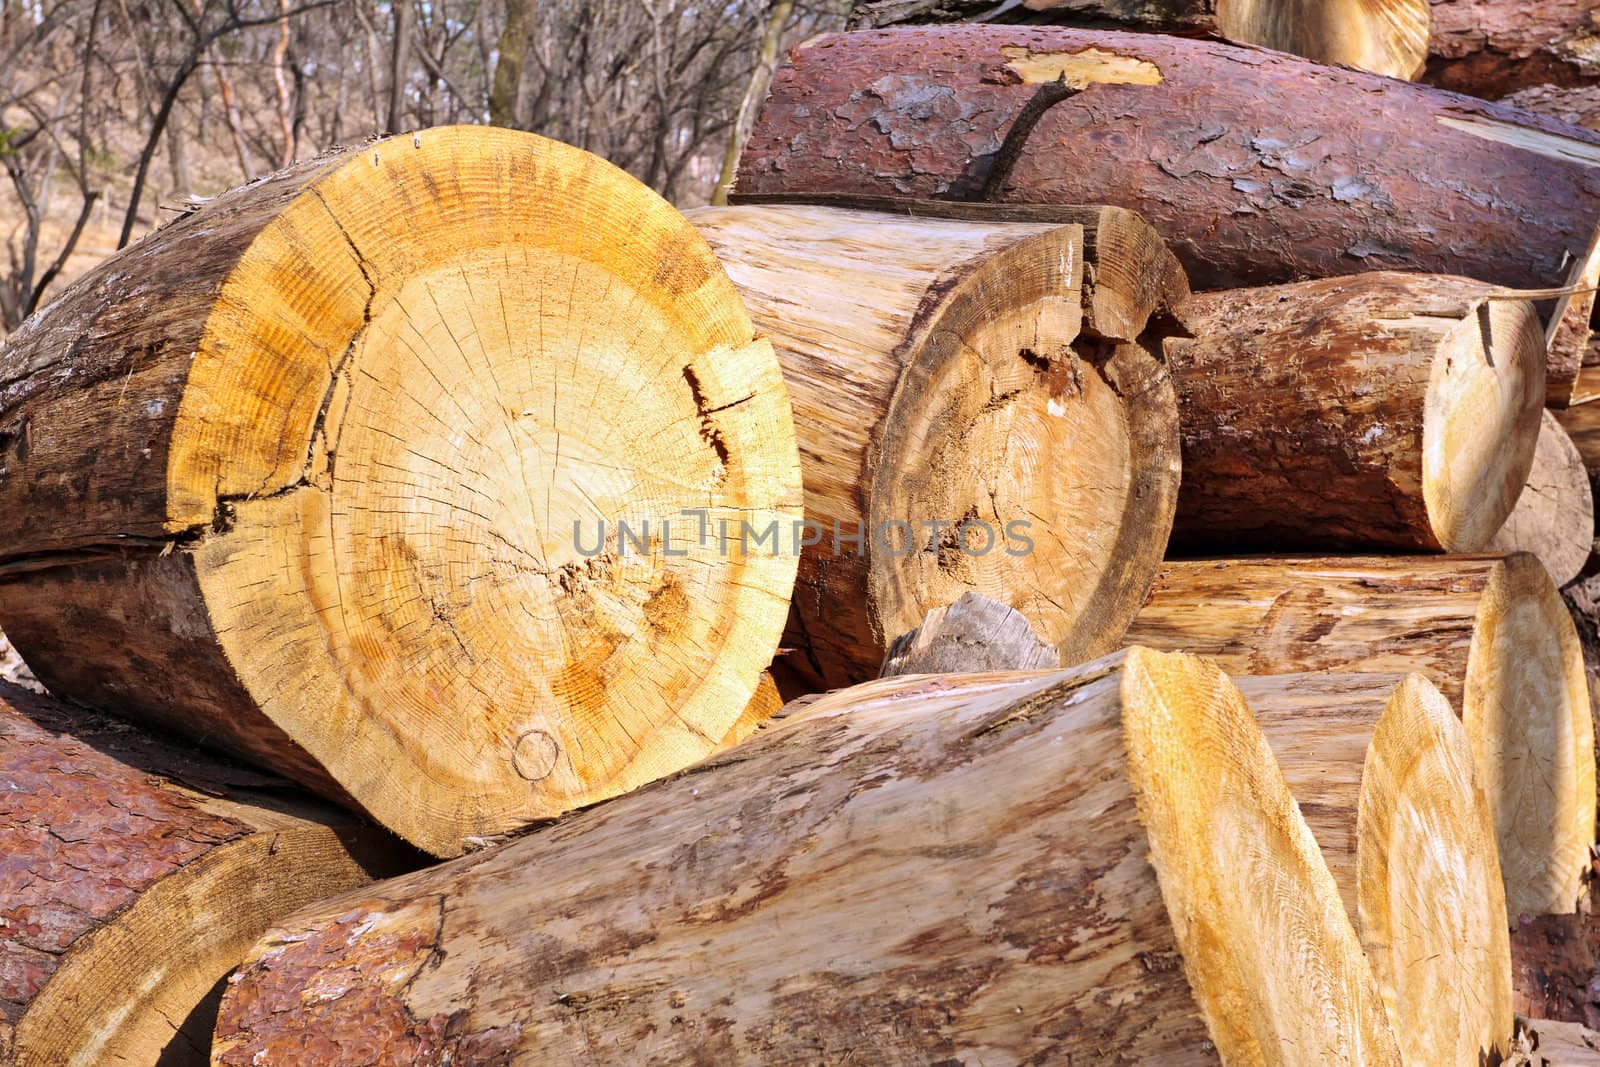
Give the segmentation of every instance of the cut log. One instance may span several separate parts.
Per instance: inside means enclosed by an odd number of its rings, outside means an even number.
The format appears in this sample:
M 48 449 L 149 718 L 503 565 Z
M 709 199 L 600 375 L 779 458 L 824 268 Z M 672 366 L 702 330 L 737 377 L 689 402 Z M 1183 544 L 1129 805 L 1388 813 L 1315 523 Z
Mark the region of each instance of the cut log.
M 440 856 L 459 853 L 464 837 L 490 835 L 639 785 L 712 752 L 747 703 L 782 631 L 796 561 L 789 554 L 743 553 L 695 537 L 680 508 L 762 524 L 801 517 L 798 465 L 780 369 L 703 240 L 663 201 L 609 163 L 540 137 L 484 127 L 454 127 L 411 134 L 320 158 L 220 197 L 102 265 L 13 337 L 0 364 L 0 624 L 52 692 L 137 716 L 238 753 L 332 795 L 346 795 L 400 835 Z
M 1593 0 L 1437 0 L 1433 0 L 1430 52 L 1424 77 L 1429 83 L 1487 99 L 1497 99 L 1533 86 L 1573 86 L 1600 82 L 1600 25 Z
M 768 672 L 763 672 L 755 693 L 731 728 L 724 736 L 716 751 L 721 752 L 742 743 L 761 729 L 783 707 L 784 703 L 772 674 Z
M 1414 78 L 1421 73 L 1428 55 L 1430 21 L 1428 0 L 1042 0 L 970 0 L 873 0 L 853 4 L 849 25 L 854 30 L 961 19 L 1130 29 L 1144 31 L 1212 34 L 1240 44 L 1253 44 L 1331 64 L 1340 64 L 1397 78 Z
M 889 678 L 818 701 L 807 713 L 685 774 L 533 832 L 506 846 L 326 903 L 267 933 L 230 982 L 217 1026 L 214 1063 L 407 1062 L 430 1055 L 473 1062 L 527 1058 L 582 1063 L 947 1063 L 980 1049 L 985 1062 L 1093 1062 L 1105 1057 L 1159 1064 L 1400 1063 L 1375 982 L 1326 867 L 1250 714 L 1224 675 L 1197 660 L 1137 650 L 1073 670 L 1031 674 Z
M 385 832 L 346 813 L 298 800 L 280 779 L 211 761 L 136 729 L 0 682 L 0 1064 L 33 1067 L 205 1063 L 217 1000 L 210 994 L 270 924 L 305 905 L 413 867 L 419 858 Z
M 1259 723 L 1329 867 L 1367 952 L 1408 1065 L 1499 1063 L 1508 1051 L 1512 1032 L 1512 974 L 1505 901 L 1492 817 L 1475 771 L 1468 736 L 1447 700 L 1423 676 L 1320 674 L 1233 678 Z
M 780 533 L 801 555 L 784 659 L 813 688 L 832 688 L 876 677 L 891 639 L 919 625 L 926 613 L 974 591 L 1024 612 L 1071 663 L 1116 649 L 1163 557 L 1178 486 L 1177 408 L 1165 366 L 1152 355 L 1187 289 L 1180 267 L 1148 226 L 1127 211 L 1090 207 L 1023 212 L 1031 221 L 912 217 L 816 207 L 739 207 L 692 211 L 689 217 L 715 250 L 782 365 L 799 438 L 808 525 Z
M 1581 646 L 1561 597 L 1535 557 L 1518 553 L 1507 557 L 1193 561 L 1169 563 L 1127 637 L 1130 642 L 1210 656 L 1230 673 L 1260 675 L 1322 671 L 1423 672 L 1461 714 L 1493 816 L 1511 923 L 1522 914 L 1565 913 L 1576 909 L 1596 824 L 1594 729 Z
M 908 674 L 956 674 L 1053 668 L 1061 665 L 1055 647 L 1039 638 L 1026 616 L 1016 610 L 970 591 L 949 607 L 933 609 L 916 629 L 898 637 L 891 645 L 881 671 L 881 677 Z
M 1486 299 L 1495 288 L 1466 279 L 1384 272 L 1259 289 L 1195 294 L 1178 312 L 1190 337 L 1168 339 L 1166 353 L 1182 411 L 1182 481 L 1172 542 L 1187 552 L 1381 547 L 1469 552 L 1483 549 L 1512 512 L 1533 464 L 1544 396 L 1545 347 L 1537 315 L 1526 301 Z
M 824 35 L 804 44 L 778 74 L 742 159 L 735 200 L 868 196 L 1058 203 L 1107 202 L 1139 212 L 1167 239 L 1198 290 L 1265 285 L 1384 269 L 1464 275 L 1508 286 L 1543 290 L 1566 285 L 1573 261 L 1583 259 L 1600 220 L 1600 136 L 1541 117 L 1438 90 L 1249 48 L 1165 36 L 1038 27 L 962 25 Z M 1560 404 L 1575 372 L 1555 367 L 1549 385 Z M 1041 88 L 1064 74 L 1072 95 L 1037 112 L 1060 92 Z M 1021 118 L 1021 129 L 994 182 L 1003 144 Z M 1042 90 L 1050 94 L 1023 115 Z
M 1595 527 L 1592 489 L 1583 458 L 1555 415 L 1547 410 L 1543 416 L 1530 474 L 1513 511 L 1486 547 L 1495 552 L 1529 551 L 1539 558 L 1557 586 L 1565 586 L 1579 576 L 1593 551 Z

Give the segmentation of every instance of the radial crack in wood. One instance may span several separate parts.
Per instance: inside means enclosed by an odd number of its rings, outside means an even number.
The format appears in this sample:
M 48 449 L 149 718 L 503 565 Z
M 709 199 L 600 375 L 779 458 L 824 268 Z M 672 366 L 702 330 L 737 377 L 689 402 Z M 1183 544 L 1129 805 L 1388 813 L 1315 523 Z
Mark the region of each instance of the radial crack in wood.
M 356 804 L 436 855 L 458 854 L 466 837 L 491 835 L 635 787 L 712 752 L 749 700 L 776 645 L 792 587 L 795 559 L 696 537 L 697 522 L 784 526 L 801 517 L 798 465 L 781 371 L 704 241 L 663 200 L 610 164 L 554 141 L 498 129 L 452 126 L 338 152 L 221 196 L 96 269 L 9 342 L 0 369 L 0 625 L 54 692 L 130 713 L 221 746 Z
M 916 626 L 926 613 L 973 590 L 1026 614 L 1069 663 L 1113 650 L 1154 574 L 1165 546 L 1178 483 L 1177 410 L 1166 368 L 1137 338 L 1157 350 L 1172 308 L 1188 292 L 1180 268 L 1145 223 L 1121 209 L 1063 208 L 972 217 L 892 214 L 823 206 L 748 206 L 692 211 L 689 218 L 717 251 L 761 331 L 773 340 L 794 406 L 809 525 L 783 538 L 801 553 L 784 661 L 811 688 L 830 688 L 876 676 L 890 640 Z

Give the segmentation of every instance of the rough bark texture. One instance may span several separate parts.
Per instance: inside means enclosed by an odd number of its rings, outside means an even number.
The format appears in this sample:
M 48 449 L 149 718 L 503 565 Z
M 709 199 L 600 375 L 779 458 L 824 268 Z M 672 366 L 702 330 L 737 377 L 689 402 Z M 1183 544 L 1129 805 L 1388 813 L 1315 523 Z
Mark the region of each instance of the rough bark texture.
M 1600 6 L 1591 0 L 1432 0 L 1432 26 L 1429 58 L 1423 78 L 1434 85 L 1494 100 L 1534 86 L 1575 86 L 1600 81 Z
M 1039 638 L 1026 616 L 1015 610 L 978 594 L 967 593 L 949 607 L 933 609 L 916 629 L 897 638 L 890 646 L 880 677 L 909 674 L 951 674 L 1043 669 L 1061 665 L 1055 647 Z
M 1494 287 L 1465 279 L 1384 272 L 1259 289 L 1195 294 L 1178 312 L 1189 336 L 1170 339 L 1165 348 L 1182 411 L 1183 473 L 1172 541 L 1184 552 L 1382 547 L 1469 552 L 1483 549 L 1513 510 L 1534 460 L 1544 394 L 1545 349 L 1537 315 L 1526 301 L 1485 300 Z
M 1539 85 L 1513 93 L 1503 98 L 1501 102 L 1509 106 L 1549 117 L 1568 124 L 1600 131 L 1600 86 L 1587 86 L 1572 88 L 1544 85 Z
M 337 811 L 298 801 L 282 780 L 207 760 L 130 727 L 0 682 L 0 1063 L 29 1067 L 114 1063 L 205 1063 L 209 1023 L 182 1025 L 270 923 L 307 904 L 415 865 L 411 853 L 385 832 Z
M 1010 26 L 954 26 L 822 36 L 795 50 L 775 82 L 742 160 L 738 194 L 865 194 L 971 200 L 980 198 L 1001 143 L 1025 102 L 1062 72 L 1084 90 L 1045 111 L 995 200 L 1035 203 L 1109 202 L 1140 212 L 1169 242 L 1198 290 L 1267 284 L 1386 268 L 1469 276 L 1509 286 L 1554 287 L 1566 281 L 1569 262 L 1586 251 L 1600 215 L 1600 137 L 1524 113 L 1434 89 L 1312 63 L 1263 50 L 1153 35 Z
M 1070 664 L 1112 651 L 1161 562 L 1178 486 L 1177 409 L 1159 343 L 1172 328 L 1171 310 L 1188 292 L 1179 266 L 1146 223 L 1122 209 L 1057 208 L 975 217 L 921 217 L 936 210 L 961 216 L 961 205 L 899 205 L 896 214 L 813 206 L 709 208 L 689 218 L 711 244 L 779 358 L 795 415 L 809 529 L 778 530 L 783 549 L 801 555 L 783 660 L 811 688 L 833 688 L 877 676 L 890 640 L 916 626 L 927 612 L 975 591 L 1024 612 Z
M 1126 29 L 1187 34 L 1211 34 L 1237 43 L 1257 45 L 1327 63 L 1340 64 L 1399 78 L 1415 78 L 1422 70 L 1427 55 L 1429 35 L 1429 0 L 1020 0 L 872 0 L 853 4 L 849 25 L 852 30 L 964 20 Z
M 506 847 L 326 903 L 265 936 L 231 981 L 217 1027 L 216 1064 L 569 1061 L 596 1064 L 1050 1062 L 1205 1064 L 1399 1063 L 1375 984 L 1326 869 L 1258 729 L 1225 677 L 1196 660 L 1135 651 L 1066 672 L 882 680 L 814 702 L 802 715 L 677 777 L 536 831 Z
M 1593 553 L 1595 529 L 1593 491 L 1583 457 L 1555 414 L 1548 410 L 1543 413 L 1539 437 L 1528 479 L 1513 511 L 1486 547 L 1493 552 L 1527 551 L 1538 557 L 1557 586 L 1565 586 L 1579 576 Z
M 1129 642 L 1204 655 L 1234 674 L 1272 674 L 1326 671 L 1421 672 L 1433 681 L 1461 714 L 1495 822 L 1510 919 L 1526 914 L 1572 912 L 1578 905 L 1595 830 L 1596 804 L 1593 714 L 1580 642 L 1558 592 L 1534 557 L 1520 554 L 1507 557 L 1296 559 L 1170 562 L 1126 637 Z
M 529 134 L 455 126 L 345 150 L 226 194 L 103 264 L 12 337 L 0 356 L 0 625 L 51 690 L 223 747 L 360 808 L 435 854 L 646 782 L 712 752 L 749 700 L 781 634 L 795 568 L 792 555 L 722 551 L 678 511 L 696 507 L 706 521 L 786 522 L 800 517 L 800 476 L 780 369 L 706 245 L 666 202 L 602 160 Z

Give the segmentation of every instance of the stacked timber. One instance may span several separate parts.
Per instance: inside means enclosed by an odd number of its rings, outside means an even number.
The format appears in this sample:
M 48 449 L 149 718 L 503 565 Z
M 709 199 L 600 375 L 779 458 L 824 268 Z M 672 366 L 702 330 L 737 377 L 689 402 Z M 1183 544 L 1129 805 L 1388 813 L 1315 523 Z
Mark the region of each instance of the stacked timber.
M 7 683 L 0 683 L 0 1063 L 22 1067 L 70 1064 L 205 1063 L 222 980 L 269 925 L 303 906 L 415 866 L 417 858 L 384 831 L 340 811 L 293 798 L 284 781 L 199 756 L 179 745 Z
M 1382 272 L 1272 287 L 1196 294 L 1179 311 L 1187 336 L 1167 340 L 1166 351 L 1183 413 L 1183 476 L 1173 540 L 1183 551 L 1383 548 L 1467 552 L 1484 549 L 1524 495 L 1540 436 L 1545 377 L 1545 345 L 1537 314 L 1527 301 L 1497 299 L 1494 287 L 1460 278 Z
M 704 240 L 660 198 L 597 157 L 531 135 L 461 126 L 394 138 L 303 163 L 216 199 L 93 271 L 9 341 L 0 375 L 0 626 L 50 690 L 223 748 L 354 806 L 433 854 L 456 855 L 474 839 L 625 791 L 713 752 L 751 699 L 781 635 L 795 569 L 793 556 L 734 548 L 695 533 L 695 521 L 787 527 L 801 518 L 798 462 L 781 369 Z
M 1505 286 L 1543 290 L 1566 286 L 1589 265 L 1600 214 L 1600 136 L 1531 114 L 1435 89 L 1238 46 L 1163 36 L 1044 27 L 960 25 L 821 36 L 793 51 L 791 66 L 779 71 L 741 160 L 736 201 L 846 201 L 875 197 L 1042 204 L 1109 203 L 1139 212 L 1166 238 L 1197 289 L 1237 288 L 1390 269 L 1470 277 Z M 1569 297 L 1558 317 L 1574 324 L 1572 342 L 1552 348 L 1547 386 L 1553 404 L 1589 395 L 1590 383 L 1578 381 L 1594 294 Z
M 1315 842 L 1243 700 L 1221 672 L 1195 659 L 1135 650 L 1074 669 L 1044 673 L 886 679 L 828 697 L 737 750 L 508 844 L 309 909 L 266 935 L 230 982 L 218 1019 L 215 1064 L 254 1064 L 360 1046 L 369 1060 L 499 1062 L 532 1055 L 558 1062 L 931 1063 L 979 1047 L 993 1060 L 1071 1062 L 1113 1054 L 1129 1063 L 1402 1063 L 1378 985 Z M 461 999 L 464 988 L 500 992 Z
M 776 348 L 795 416 L 805 491 L 806 532 L 783 545 L 801 558 L 782 665 L 808 689 L 835 687 L 875 677 L 890 641 L 935 609 L 974 591 L 1022 611 L 1073 664 L 1116 649 L 1159 566 L 1172 522 L 1179 482 L 1178 415 L 1172 385 L 1159 352 L 1187 286 L 1180 266 L 1146 223 L 1124 209 L 1070 208 L 983 214 L 979 218 L 919 217 L 813 207 L 736 207 L 693 211 L 689 217 L 721 259 L 760 331 Z
M 1595 742 L 1590 698 L 1580 641 L 1560 596 L 1536 558 L 1525 554 L 1506 557 L 1430 557 L 1197 561 L 1168 563 L 1128 636 L 1130 642 L 1200 654 L 1238 675 L 1326 671 L 1420 671 L 1436 684 L 1461 716 L 1493 818 L 1511 923 L 1521 914 L 1570 913 L 1578 907 L 1596 826 Z
M 1406 1062 L 1421 1065 L 1495 1063 L 1508 1052 L 1512 1033 L 1512 968 L 1502 878 L 1492 816 L 1476 770 L 1467 732 L 1440 691 L 1422 676 L 1319 673 L 1233 678 L 1264 733 L 1335 880 L 1373 968 Z

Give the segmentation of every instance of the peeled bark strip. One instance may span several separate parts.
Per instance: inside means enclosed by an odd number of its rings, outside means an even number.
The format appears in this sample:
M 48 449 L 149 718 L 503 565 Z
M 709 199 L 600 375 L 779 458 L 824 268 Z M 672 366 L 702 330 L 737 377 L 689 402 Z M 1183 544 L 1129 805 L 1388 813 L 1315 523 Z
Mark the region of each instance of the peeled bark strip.
M 1025 613 L 1069 663 L 1114 650 L 1161 562 L 1178 487 L 1177 409 L 1166 368 L 1150 354 L 1187 289 L 1176 262 L 1144 222 L 1118 208 L 1049 209 L 1016 223 L 993 218 L 928 218 L 821 207 L 743 207 L 692 211 L 689 217 L 715 250 L 782 365 L 799 439 L 809 528 L 780 533 L 801 555 L 784 660 L 814 688 L 831 688 L 876 677 L 891 639 L 919 625 L 926 613 L 974 591 Z
M 1165 348 L 1182 410 L 1183 472 L 1172 540 L 1186 550 L 1267 550 L 1384 547 L 1468 552 L 1484 549 L 1515 507 L 1534 459 L 1544 394 L 1545 348 L 1538 316 L 1526 301 L 1485 299 L 1495 287 L 1465 279 L 1384 272 L 1259 289 L 1195 294 L 1178 313 L 1191 338 L 1169 338 Z
M 873 0 L 853 5 L 849 26 L 862 29 L 958 19 L 1117 28 L 1176 33 L 1209 33 L 1239 44 L 1252 44 L 1331 64 L 1340 64 L 1397 78 L 1414 79 L 1422 72 L 1428 53 L 1430 20 L 1428 0 L 1023 0 L 1019 7 L 1015 0 Z
M 1498 1063 L 1508 1050 L 1513 1027 L 1511 961 L 1505 903 L 1493 823 L 1464 728 L 1439 690 L 1422 676 L 1323 674 L 1233 678 L 1261 727 L 1338 886 L 1372 965 L 1407 1063 L 1421 1066 Z
M 780 369 L 703 240 L 665 202 L 602 160 L 538 137 L 477 126 L 402 136 L 320 159 L 225 195 L 101 266 L 13 338 L 0 363 L 0 625 L 53 692 L 133 714 L 236 752 L 333 795 L 346 794 L 387 826 L 434 854 L 458 854 L 464 837 L 489 835 L 631 788 L 710 753 L 747 703 L 778 640 L 795 570 L 792 556 L 723 551 L 678 514 L 684 507 L 761 524 L 800 517 L 798 468 Z
M 778 75 L 743 157 L 736 190 L 743 195 L 865 194 L 979 200 L 1002 142 L 1025 103 L 1061 74 L 1082 91 L 1044 112 L 995 200 L 1037 203 L 1107 202 L 1140 212 L 1171 244 L 1197 289 L 1234 288 L 1385 269 L 1466 275 L 1508 286 L 1546 288 L 1564 284 L 1570 262 L 1585 252 L 1600 216 L 1600 136 L 1498 105 L 1256 49 L 1156 35 L 1032 27 L 963 25 L 825 35 L 797 49 Z
M 1435 85 L 1491 100 L 1538 85 L 1575 86 L 1600 81 L 1600 27 L 1593 0 L 1433 0 L 1430 54 L 1424 78 Z
M 1557 586 L 1565 586 L 1579 576 L 1593 551 L 1595 527 L 1592 489 L 1582 455 L 1553 413 L 1544 411 L 1530 474 L 1511 514 L 1486 547 L 1495 552 L 1527 551 L 1538 557 Z
M 890 646 L 880 677 L 909 674 L 950 674 L 1045 669 L 1061 665 L 1055 648 L 1038 637 L 1028 619 L 1017 611 L 978 594 L 967 593 L 949 607 L 933 609 L 916 629 L 898 637 Z
M 427 1055 L 481 1063 L 493 1056 L 587 1063 L 950 1063 L 968 1049 L 992 1062 L 1090 1062 L 1110 1049 L 1129 1062 L 1173 1064 L 1400 1063 L 1375 983 L 1325 865 L 1249 712 L 1223 674 L 1197 660 L 1136 650 L 1072 670 L 1030 674 L 888 679 L 821 699 L 802 716 L 684 774 L 485 852 L 313 908 L 265 936 L 230 982 L 217 1025 L 216 1065 L 298 1063 L 312 1049 L 338 1064 L 337 1049 L 359 1047 L 367 1060 L 414 1062 Z M 343 996 L 313 995 L 335 981 Z
M 389 835 L 344 813 L 295 800 L 283 781 L 205 760 L 126 726 L 0 682 L 0 1063 L 22 1067 L 95 1067 L 102 1064 L 205 1063 L 216 1005 L 208 996 L 271 923 L 308 904 L 406 869 L 409 852 Z
M 1582 650 L 1560 595 L 1534 556 L 1517 554 L 1505 557 L 1235 560 L 1170 562 L 1126 637 L 1129 642 L 1205 655 L 1233 674 L 1265 675 L 1333 670 L 1344 672 L 1422 672 L 1459 709 L 1494 819 L 1509 915 L 1571 912 L 1576 908 L 1596 824 L 1594 732 Z

